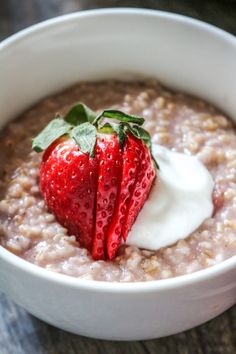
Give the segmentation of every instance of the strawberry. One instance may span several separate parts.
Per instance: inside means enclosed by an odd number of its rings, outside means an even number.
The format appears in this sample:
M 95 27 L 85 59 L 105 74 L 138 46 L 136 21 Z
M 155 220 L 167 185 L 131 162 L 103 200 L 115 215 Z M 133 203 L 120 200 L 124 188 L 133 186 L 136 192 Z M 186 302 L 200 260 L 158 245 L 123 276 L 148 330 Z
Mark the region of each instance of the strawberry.
M 141 126 L 144 121 L 141 117 L 129 115 L 117 110 L 106 110 L 97 115 L 82 103 L 77 103 L 63 118 L 58 116 L 50 122 L 47 126 L 33 141 L 32 147 L 38 152 L 44 151 L 40 168 L 40 190 L 49 209 L 53 212 L 60 223 L 67 228 L 69 233 L 76 236 L 81 246 L 87 248 L 91 253 L 94 259 L 114 259 L 122 238 L 125 241 L 129 232 L 149 193 L 156 174 L 151 154 L 150 136 Z

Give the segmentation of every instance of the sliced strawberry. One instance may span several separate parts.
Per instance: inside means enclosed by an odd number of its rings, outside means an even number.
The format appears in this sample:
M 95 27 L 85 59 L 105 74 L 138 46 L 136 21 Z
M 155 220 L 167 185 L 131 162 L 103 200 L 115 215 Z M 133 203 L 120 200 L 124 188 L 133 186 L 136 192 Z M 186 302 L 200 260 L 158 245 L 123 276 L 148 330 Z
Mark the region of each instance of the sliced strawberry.
M 81 153 L 78 148 L 72 140 L 65 140 L 57 145 L 43 160 L 41 164 L 40 177 L 40 187 L 48 206 L 54 213 L 60 223 L 68 229 L 69 233 L 76 236 L 82 246 L 91 249 L 92 243 L 95 211 L 94 208 L 97 188 L 98 158 L 90 158 L 88 154 Z
M 140 156 L 141 161 L 139 167 L 134 189 L 129 202 L 128 209 L 129 212 L 126 215 L 126 216 L 122 232 L 122 236 L 125 242 L 128 234 L 137 216 L 144 204 L 148 196 L 155 177 L 155 170 L 152 162 L 152 158 L 149 150 L 145 143 L 139 140 Z
M 120 244 L 122 235 L 122 231 L 123 225 L 125 221 L 125 216 L 128 211 L 128 207 L 131 195 L 132 195 L 136 179 L 140 158 L 140 153 L 139 146 L 137 140 L 134 136 L 128 135 L 124 146 L 123 155 L 123 164 L 121 182 L 116 203 L 115 210 L 108 232 L 107 241 L 107 253 L 109 259 L 113 259 Z
M 97 139 L 96 155 L 99 156 L 99 174 L 97 191 L 96 210 L 96 219 L 92 253 L 93 259 L 104 259 L 106 256 L 106 249 L 105 244 L 108 230 L 108 226 L 112 218 L 114 211 L 118 188 L 121 182 L 122 160 L 122 152 L 116 135 L 112 134 L 113 135 L 105 135 Z
M 127 235 L 150 190 L 155 174 L 149 150 L 145 144 L 151 145 L 150 135 L 141 126 L 144 122 L 143 118 L 125 113 L 115 109 L 105 110 L 98 115 L 79 101 L 63 118 L 57 115 L 33 140 L 32 145 L 33 149 L 38 152 L 45 151 L 40 168 L 40 189 L 48 207 L 54 214 L 60 223 L 68 229 L 68 233 L 76 236 L 82 246 L 91 251 L 94 259 L 113 259 L 120 244 L 122 236 L 126 240 Z

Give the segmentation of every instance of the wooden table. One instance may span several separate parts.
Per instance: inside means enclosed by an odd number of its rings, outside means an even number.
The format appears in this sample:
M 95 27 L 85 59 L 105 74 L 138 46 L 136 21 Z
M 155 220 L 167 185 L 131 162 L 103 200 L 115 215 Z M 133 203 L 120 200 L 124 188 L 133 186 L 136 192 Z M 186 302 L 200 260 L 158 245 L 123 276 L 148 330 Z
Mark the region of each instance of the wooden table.
M 150 341 L 128 342 L 116 342 L 95 340 L 73 335 L 57 329 L 42 322 L 30 315 L 21 308 L 9 300 L 4 294 L 0 294 L 0 354 L 75 354 L 79 353 L 96 354 L 137 354 L 141 353 L 148 354 L 236 354 L 236 310 L 235 306 L 217 318 L 192 330 L 169 337 Z M 173 1 L 169 0 L 139 0 L 135 1 L 101 0 L 0 0 L 0 40 L 25 27 L 46 19 L 62 14 L 85 9 L 119 6 L 147 7 L 179 13 L 203 20 L 218 26 L 236 35 L 236 0 L 212 0 L 208 1 L 180 0 Z

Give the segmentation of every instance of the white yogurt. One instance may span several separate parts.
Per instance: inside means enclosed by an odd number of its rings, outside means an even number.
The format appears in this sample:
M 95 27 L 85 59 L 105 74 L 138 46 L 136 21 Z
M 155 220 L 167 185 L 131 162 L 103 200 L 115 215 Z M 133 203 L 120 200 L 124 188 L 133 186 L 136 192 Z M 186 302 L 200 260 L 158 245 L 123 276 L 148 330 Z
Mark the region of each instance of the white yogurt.
M 211 176 L 207 169 L 196 157 L 174 152 L 158 145 L 153 144 L 153 154 L 160 167 L 158 174 L 158 178 L 160 182 L 155 184 L 152 189 L 149 197 L 137 218 L 127 238 L 127 244 L 151 250 L 155 250 L 175 243 L 179 240 L 187 237 L 202 224 L 204 220 L 211 216 L 213 211 L 212 194 L 214 184 Z

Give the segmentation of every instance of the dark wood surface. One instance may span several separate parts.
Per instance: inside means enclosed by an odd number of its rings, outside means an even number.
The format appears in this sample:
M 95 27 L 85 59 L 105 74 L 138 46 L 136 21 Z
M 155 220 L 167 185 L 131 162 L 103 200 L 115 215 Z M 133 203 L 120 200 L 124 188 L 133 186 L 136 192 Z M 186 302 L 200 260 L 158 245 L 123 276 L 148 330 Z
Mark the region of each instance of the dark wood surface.
M 40 321 L 29 314 L 9 300 L 5 295 L 0 293 L 0 354 L 75 354 L 79 353 L 96 354 L 156 354 L 236 354 L 236 310 L 235 306 L 217 318 L 192 330 L 173 336 L 156 340 L 137 342 L 117 342 L 94 340 L 78 336 L 59 330 Z M 0 0 L 0 40 L 23 28 L 43 20 L 66 13 L 86 9 L 117 6 L 154 8 L 187 15 L 211 23 L 236 35 L 236 0 L 230 0 L 197 0 L 159 0 L 139 0 L 135 1 L 129 0 L 123 1 L 113 0 Z

